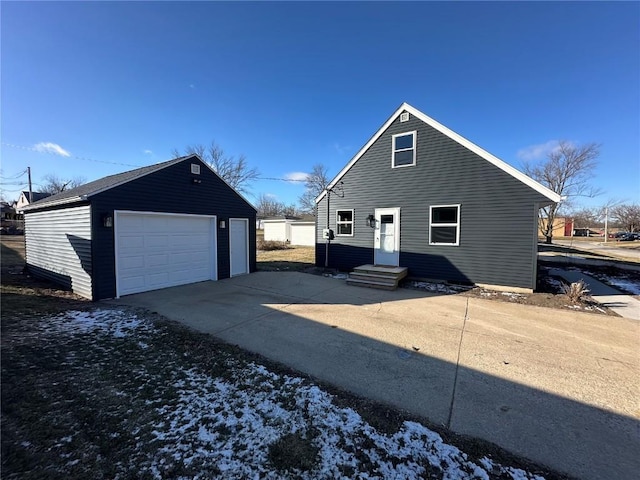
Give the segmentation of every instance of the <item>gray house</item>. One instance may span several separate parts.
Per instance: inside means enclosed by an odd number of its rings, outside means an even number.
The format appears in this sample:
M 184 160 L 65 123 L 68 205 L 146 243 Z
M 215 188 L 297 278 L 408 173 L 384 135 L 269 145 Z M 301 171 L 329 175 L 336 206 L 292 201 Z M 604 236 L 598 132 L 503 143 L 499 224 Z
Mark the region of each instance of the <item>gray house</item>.
M 349 271 L 363 265 L 406 267 L 411 277 L 525 291 L 532 291 L 536 286 L 538 210 L 543 206 L 560 201 L 560 196 L 411 106 L 404 102 L 330 183 L 327 190 L 317 197 L 316 264 Z M 327 244 L 322 231 L 331 228 L 334 238 Z
M 255 208 L 224 181 L 195 154 L 154 165 L 106 177 L 44 199 L 25 207 L 25 239 L 27 268 L 32 274 L 50 279 L 89 299 L 97 300 L 201 281 L 221 279 L 256 271 Z

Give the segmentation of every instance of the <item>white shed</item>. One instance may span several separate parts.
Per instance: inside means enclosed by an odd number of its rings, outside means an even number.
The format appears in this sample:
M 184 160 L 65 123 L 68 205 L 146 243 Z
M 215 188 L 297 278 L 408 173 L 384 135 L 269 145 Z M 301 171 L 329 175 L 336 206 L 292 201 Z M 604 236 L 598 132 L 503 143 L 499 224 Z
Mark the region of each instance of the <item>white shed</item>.
M 264 235 L 264 241 L 274 241 L 287 242 L 292 245 L 303 246 L 315 246 L 315 220 L 304 219 L 293 217 L 280 217 L 276 218 L 263 219 Z

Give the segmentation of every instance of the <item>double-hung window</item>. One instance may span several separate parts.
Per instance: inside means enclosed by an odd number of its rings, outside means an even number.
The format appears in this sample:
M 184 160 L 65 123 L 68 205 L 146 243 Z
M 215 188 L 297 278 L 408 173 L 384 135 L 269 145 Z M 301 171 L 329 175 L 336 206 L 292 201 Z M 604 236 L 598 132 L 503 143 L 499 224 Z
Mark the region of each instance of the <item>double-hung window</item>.
M 392 168 L 411 166 L 416 165 L 416 139 L 417 135 L 416 131 L 392 135 Z
M 460 205 L 443 205 L 439 206 L 430 206 L 429 237 L 429 245 L 450 245 L 455 246 L 459 245 L 460 223 Z
M 353 236 L 353 226 L 354 210 L 336 210 L 336 228 L 338 236 Z

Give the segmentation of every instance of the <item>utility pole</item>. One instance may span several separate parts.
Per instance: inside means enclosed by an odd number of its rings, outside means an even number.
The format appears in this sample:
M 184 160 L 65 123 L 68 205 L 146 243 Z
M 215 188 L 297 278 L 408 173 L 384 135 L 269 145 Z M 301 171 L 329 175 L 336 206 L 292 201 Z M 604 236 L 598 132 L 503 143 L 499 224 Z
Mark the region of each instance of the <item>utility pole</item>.
M 604 242 L 606 243 L 608 240 L 608 206 L 606 206 L 605 209 L 605 216 L 604 235 Z
M 29 190 L 29 203 L 31 204 L 33 201 L 32 188 L 31 171 L 30 167 L 27 167 L 28 180 Z

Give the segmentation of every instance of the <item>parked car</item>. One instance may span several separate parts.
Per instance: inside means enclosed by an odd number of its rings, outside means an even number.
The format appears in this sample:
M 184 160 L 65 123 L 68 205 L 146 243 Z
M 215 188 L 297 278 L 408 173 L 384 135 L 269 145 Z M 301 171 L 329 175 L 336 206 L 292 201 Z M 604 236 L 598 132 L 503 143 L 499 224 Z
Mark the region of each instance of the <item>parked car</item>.
M 615 240 L 620 241 L 632 241 L 636 240 L 636 234 L 630 233 L 624 233 L 624 234 L 616 238 L 618 239 Z

